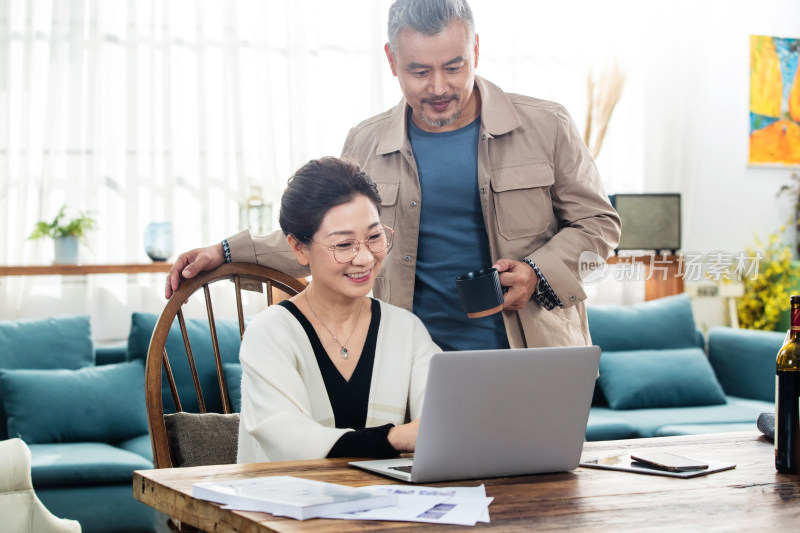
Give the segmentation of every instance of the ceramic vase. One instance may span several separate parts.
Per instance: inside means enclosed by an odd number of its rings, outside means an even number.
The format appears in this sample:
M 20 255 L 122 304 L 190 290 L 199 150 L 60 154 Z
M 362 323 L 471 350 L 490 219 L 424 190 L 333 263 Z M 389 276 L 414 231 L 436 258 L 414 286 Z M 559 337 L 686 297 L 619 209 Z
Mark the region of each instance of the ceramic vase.
M 146 226 L 144 243 L 146 252 L 150 259 L 157 262 L 165 261 L 172 255 L 174 243 L 172 224 L 168 222 L 153 222 Z

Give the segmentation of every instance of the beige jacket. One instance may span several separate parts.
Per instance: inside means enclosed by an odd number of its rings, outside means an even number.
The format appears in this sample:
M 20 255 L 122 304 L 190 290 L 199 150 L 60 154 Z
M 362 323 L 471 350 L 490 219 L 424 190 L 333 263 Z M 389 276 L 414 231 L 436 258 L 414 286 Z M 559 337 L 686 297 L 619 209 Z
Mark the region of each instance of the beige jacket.
M 585 250 L 606 258 L 616 246 L 620 235 L 620 219 L 610 203 L 593 160 L 567 111 L 555 103 L 503 92 L 500 88 L 476 76 L 476 86 L 481 96 L 481 127 L 478 157 L 478 182 L 484 219 L 490 243 L 492 260 L 529 258 L 537 265 L 564 306 L 550 311 L 543 310 L 533 299 L 521 311 L 503 311 L 510 347 L 587 345 L 591 343 L 584 302 L 586 298 L 578 272 L 579 257 Z M 416 165 L 407 133 L 407 105 L 404 99 L 395 108 L 364 121 L 350 131 L 341 156 L 362 166 L 377 184 L 382 200 L 382 221 L 394 229 L 394 243 L 374 286 L 374 296 L 408 310 L 412 309 L 421 197 Z M 262 238 L 251 238 L 246 231 L 229 239 L 233 261 L 258 262 L 299 277 L 305 275 L 279 231 Z

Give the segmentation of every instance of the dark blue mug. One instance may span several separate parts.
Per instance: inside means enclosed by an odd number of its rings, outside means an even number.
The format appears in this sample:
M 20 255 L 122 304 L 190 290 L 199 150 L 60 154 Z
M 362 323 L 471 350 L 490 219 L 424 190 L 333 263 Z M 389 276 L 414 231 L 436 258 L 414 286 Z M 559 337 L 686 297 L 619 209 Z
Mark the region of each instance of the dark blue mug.
M 464 274 L 456 278 L 456 284 L 463 309 L 469 318 L 478 318 L 486 316 L 502 311 L 504 302 L 503 289 L 500 284 L 499 275 L 495 268 L 486 268 Z

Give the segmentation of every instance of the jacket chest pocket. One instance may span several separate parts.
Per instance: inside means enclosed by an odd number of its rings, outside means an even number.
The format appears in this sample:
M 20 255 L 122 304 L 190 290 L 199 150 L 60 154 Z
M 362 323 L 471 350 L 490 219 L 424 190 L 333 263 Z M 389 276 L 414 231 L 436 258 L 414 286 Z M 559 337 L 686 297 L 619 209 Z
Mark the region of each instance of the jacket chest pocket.
M 555 224 L 550 189 L 554 182 L 554 173 L 548 161 L 529 162 L 515 166 L 495 169 L 491 178 L 491 183 L 495 212 L 499 233 L 507 240 L 538 235 L 547 231 L 548 227 Z
M 381 199 L 381 223 L 395 229 L 395 222 L 398 196 L 399 192 L 399 181 L 390 182 L 388 181 L 376 181 L 376 185 Z

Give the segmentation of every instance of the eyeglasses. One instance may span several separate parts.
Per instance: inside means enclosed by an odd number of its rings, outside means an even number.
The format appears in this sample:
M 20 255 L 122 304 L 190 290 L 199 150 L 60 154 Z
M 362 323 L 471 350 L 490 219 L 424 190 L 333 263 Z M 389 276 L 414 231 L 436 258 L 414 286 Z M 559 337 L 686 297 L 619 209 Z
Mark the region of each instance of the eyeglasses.
M 333 245 L 329 245 L 312 239 L 311 240 L 333 252 L 334 258 L 338 263 L 349 263 L 356 257 L 360 249 L 362 242 L 372 254 L 378 254 L 383 252 L 390 248 L 392 241 L 393 233 L 393 229 L 387 226 L 383 225 L 381 229 L 377 230 L 364 240 L 351 239 L 345 240 Z

